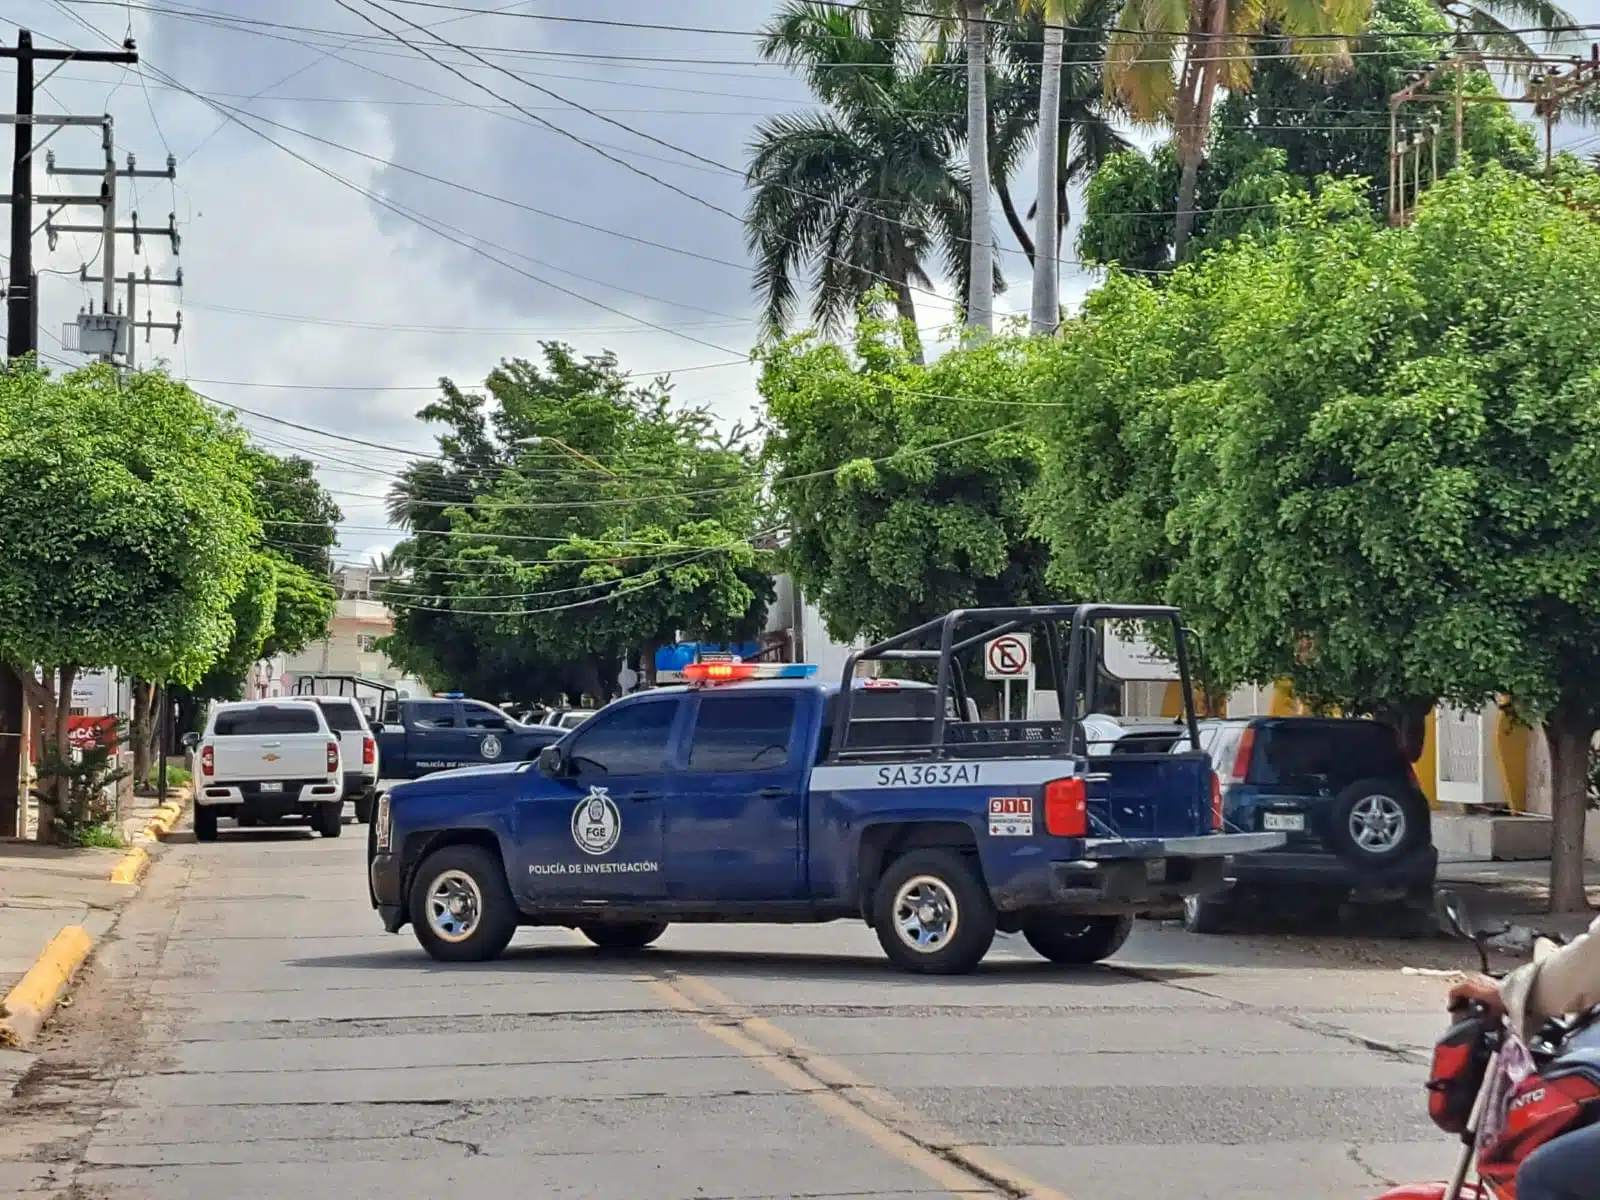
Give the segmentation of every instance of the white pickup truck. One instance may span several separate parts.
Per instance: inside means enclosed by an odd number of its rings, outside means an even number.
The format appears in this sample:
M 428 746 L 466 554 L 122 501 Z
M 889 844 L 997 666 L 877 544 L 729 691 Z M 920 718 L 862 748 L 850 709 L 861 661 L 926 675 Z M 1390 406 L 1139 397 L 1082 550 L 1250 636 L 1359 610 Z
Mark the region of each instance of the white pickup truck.
M 345 780 L 340 740 L 318 705 L 297 699 L 216 704 L 209 714 L 206 727 L 196 744 L 197 778 L 194 825 L 197 841 L 215 841 L 220 817 L 226 815 L 244 824 L 291 818 L 306 820 L 324 837 L 337 837 L 342 830 Z

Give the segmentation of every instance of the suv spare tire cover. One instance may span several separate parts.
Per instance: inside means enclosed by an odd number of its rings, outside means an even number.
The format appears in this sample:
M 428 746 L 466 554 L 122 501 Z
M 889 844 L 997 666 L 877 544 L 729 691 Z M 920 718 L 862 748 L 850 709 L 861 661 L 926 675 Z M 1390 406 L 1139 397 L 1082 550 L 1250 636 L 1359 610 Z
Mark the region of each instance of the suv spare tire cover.
M 1427 799 L 1402 782 L 1390 779 L 1372 778 L 1356 781 L 1340 792 L 1329 807 L 1327 835 L 1330 844 L 1339 855 L 1355 862 L 1377 865 L 1398 859 L 1424 843 L 1428 837 L 1430 814 Z M 1380 843 L 1363 845 L 1357 836 L 1357 809 L 1365 816 L 1399 816 L 1400 826 L 1391 837 L 1383 838 L 1378 830 L 1373 830 Z

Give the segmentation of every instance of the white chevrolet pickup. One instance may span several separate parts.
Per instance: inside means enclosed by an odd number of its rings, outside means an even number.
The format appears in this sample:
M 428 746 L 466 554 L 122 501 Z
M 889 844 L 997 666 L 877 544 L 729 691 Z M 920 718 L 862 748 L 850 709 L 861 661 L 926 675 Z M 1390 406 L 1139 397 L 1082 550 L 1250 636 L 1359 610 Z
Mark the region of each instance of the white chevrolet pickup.
M 216 839 L 219 817 L 226 815 L 244 824 L 291 818 L 306 820 L 325 837 L 337 837 L 342 829 L 345 779 L 340 739 L 330 728 L 321 707 L 301 700 L 220 703 L 213 708 L 195 750 L 198 769 L 194 824 L 197 841 L 208 842 Z

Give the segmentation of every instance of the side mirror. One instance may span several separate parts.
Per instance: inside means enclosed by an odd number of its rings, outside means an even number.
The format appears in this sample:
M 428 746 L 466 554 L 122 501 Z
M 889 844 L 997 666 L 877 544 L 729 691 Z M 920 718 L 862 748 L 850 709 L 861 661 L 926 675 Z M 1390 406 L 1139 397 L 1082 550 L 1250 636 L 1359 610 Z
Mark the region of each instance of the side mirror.
M 189 732 L 184 734 L 180 740 L 185 749 L 192 751 L 198 746 L 201 740 L 201 734 L 194 732 Z
M 565 773 L 565 758 L 558 745 L 552 744 L 541 749 L 537 761 L 539 770 L 549 778 L 561 778 Z
M 371 722 L 369 726 L 370 730 L 375 736 L 381 734 L 386 730 L 383 722 Z

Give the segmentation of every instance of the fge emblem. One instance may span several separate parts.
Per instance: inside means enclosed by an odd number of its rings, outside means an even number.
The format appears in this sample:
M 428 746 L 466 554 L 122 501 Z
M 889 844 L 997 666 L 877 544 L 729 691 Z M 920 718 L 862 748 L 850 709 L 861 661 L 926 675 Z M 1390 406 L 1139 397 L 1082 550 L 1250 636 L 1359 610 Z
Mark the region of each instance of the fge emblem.
M 614 849 L 620 839 L 621 829 L 620 812 L 604 787 L 591 787 L 588 797 L 578 803 L 572 814 L 571 829 L 574 841 L 583 852 L 592 856 L 602 856 Z

